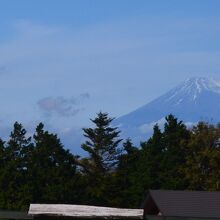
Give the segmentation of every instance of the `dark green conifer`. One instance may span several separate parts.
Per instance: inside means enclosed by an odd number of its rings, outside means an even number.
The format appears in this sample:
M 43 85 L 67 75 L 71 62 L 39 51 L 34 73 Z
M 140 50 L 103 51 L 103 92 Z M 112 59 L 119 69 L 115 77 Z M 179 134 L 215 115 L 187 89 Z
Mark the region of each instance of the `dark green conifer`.
M 41 122 L 37 127 L 34 136 L 35 146 L 32 165 L 34 192 L 33 202 L 56 203 L 67 203 L 76 202 L 76 189 L 73 188 L 75 179 L 77 181 L 76 174 L 76 167 L 75 158 L 68 150 L 64 149 L 57 135 L 48 132 L 44 130 L 44 126 Z
M 33 147 L 31 143 L 31 137 L 26 137 L 26 131 L 20 123 L 16 122 L 15 121 L 13 131 L 11 132 L 9 141 L 7 143 L 5 150 L 5 166 L 4 170 L 2 174 L 3 178 L 1 184 L 1 189 L 3 190 L 4 198 L 5 202 L 1 206 L 8 209 L 26 209 L 31 200 L 31 194 L 28 189 L 28 178 L 27 178 L 30 167 L 29 168 L 31 154 L 32 154 Z
M 82 149 L 86 151 L 89 155 L 87 159 L 83 161 L 85 170 L 96 175 L 100 174 L 104 175 L 110 171 L 114 168 L 118 161 L 118 157 L 120 153 L 118 146 L 121 141 L 119 137 L 120 132 L 117 127 L 111 127 L 111 123 L 113 120 L 113 118 L 110 118 L 107 113 L 99 112 L 96 118 L 90 120 L 95 124 L 95 128 L 83 128 L 84 136 L 88 139 L 82 145 Z
M 121 141 L 119 137 L 120 132 L 117 127 L 112 127 L 111 124 L 114 118 L 110 118 L 107 113 L 100 112 L 95 119 L 91 119 L 95 126 L 96 127 L 90 128 L 85 128 L 83 129 L 86 140 L 82 145 L 82 149 L 88 153 L 88 157 L 84 158 L 79 161 L 79 164 L 83 169 L 87 177 L 87 180 L 89 183 L 85 190 L 87 194 L 87 203 L 91 204 L 102 205 L 109 205 L 109 193 L 111 189 L 111 184 L 113 172 L 115 172 L 115 169 L 117 166 L 120 153 L 118 146 Z

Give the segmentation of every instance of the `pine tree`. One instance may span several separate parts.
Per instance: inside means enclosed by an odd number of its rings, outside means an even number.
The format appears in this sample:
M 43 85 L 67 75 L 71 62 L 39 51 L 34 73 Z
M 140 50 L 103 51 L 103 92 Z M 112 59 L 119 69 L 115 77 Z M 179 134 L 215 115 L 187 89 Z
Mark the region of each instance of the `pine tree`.
M 31 196 L 29 191 L 25 189 L 28 189 L 27 182 L 27 177 L 29 170 L 29 166 L 30 158 L 32 151 L 31 137 L 26 137 L 26 132 L 21 123 L 15 122 L 13 131 L 11 132 L 9 141 L 7 143 L 5 150 L 5 166 L 4 170 L 2 174 L 4 178 L 1 182 L 1 186 L 0 188 L 4 191 L 5 203 L 1 205 L 5 208 L 10 209 L 23 209 L 27 208 Z
M 4 157 L 6 156 L 5 153 L 5 143 L 0 137 L 0 169 L 3 169 L 5 162 L 6 158 Z
M 74 185 L 78 178 L 76 172 L 76 167 L 75 158 L 68 150 L 64 149 L 57 135 L 48 132 L 44 130 L 44 126 L 41 122 L 37 127 L 34 135 L 35 147 L 33 156 L 32 167 L 33 194 L 33 202 L 60 203 L 72 203 L 77 202 L 77 194 Z
M 114 183 L 111 188 L 113 192 L 110 198 L 114 206 L 121 207 L 129 207 L 138 208 L 140 204 L 140 192 L 142 195 L 142 186 L 141 188 L 142 183 L 139 178 L 139 161 L 141 157 L 139 149 L 133 145 L 131 139 L 127 139 L 123 144 L 123 153 L 120 157 L 118 166 L 115 174 L 113 179 Z M 126 198 L 130 198 L 129 200 Z
M 7 185 L 6 181 L 5 180 L 5 174 L 4 174 L 6 166 L 6 160 L 5 147 L 5 143 L 1 138 L 0 141 L 0 209 L 3 209 L 5 206 L 6 201 L 5 196 L 5 192 Z
M 115 167 L 118 162 L 118 157 L 120 153 L 118 146 L 121 141 L 119 137 L 120 132 L 117 127 L 111 127 L 110 124 L 115 119 L 108 117 L 107 113 L 98 112 L 96 119 L 90 119 L 95 124 L 95 128 L 83 128 L 84 135 L 87 139 L 85 143 L 82 144 L 82 149 L 86 151 L 90 156 L 81 163 L 86 171 L 95 175 L 100 174 L 104 175 L 110 171 Z
M 178 120 L 175 116 L 171 115 L 166 116 L 166 121 L 164 126 L 163 139 L 163 158 L 161 162 L 162 167 L 163 165 L 162 180 L 163 184 L 162 187 L 166 189 L 183 189 L 186 187 L 186 183 L 182 180 L 184 180 L 182 175 L 179 169 L 181 164 L 185 163 L 186 157 L 186 146 L 190 138 L 190 133 L 183 122 Z
M 82 149 L 88 153 L 88 157 L 84 158 L 79 161 L 79 165 L 83 168 L 83 172 L 85 172 L 87 178 L 88 184 L 85 190 L 87 200 L 87 204 L 100 205 L 109 205 L 109 201 L 108 201 L 110 189 L 110 182 L 112 179 L 113 172 L 117 166 L 120 153 L 118 146 L 121 141 L 119 138 L 120 131 L 118 131 L 117 127 L 111 127 L 111 123 L 114 119 L 107 116 L 109 114 L 100 112 L 95 119 L 90 120 L 95 124 L 95 128 L 83 128 L 84 136 L 88 139 L 82 145 Z
M 161 174 L 162 173 L 164 168 L 162 164 L 161 165 L 161 161 L 163 161 L 164 153 L 164 147 L 163 134 L 160 129 L 158 125 L 159 124 L 156 124 L 153 129 L 153 135 L 149 139 L 143 146 L 142 144 L 142 155 L 140 163 L 140 167 L 142 168 L 143 177 L 143 181 L 146 188 L 147 185 L 150 189 L 159 189 L 162 187 Z

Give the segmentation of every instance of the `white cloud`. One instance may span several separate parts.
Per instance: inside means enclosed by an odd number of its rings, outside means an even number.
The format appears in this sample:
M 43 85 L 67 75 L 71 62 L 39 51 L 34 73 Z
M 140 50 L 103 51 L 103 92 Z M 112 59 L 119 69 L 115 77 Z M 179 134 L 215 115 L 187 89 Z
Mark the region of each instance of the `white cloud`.
M 162 118 L 157 121 L 152 121 L 154 122 L 144 124 L 139 127 L 139 131 L 143 134 L 145 134 L 152 133 L 153 129 L 153 128 L 157 123 L 159 127 L 162 128 L 163 128 L 163 126 L 166 121 L 164 117 Z

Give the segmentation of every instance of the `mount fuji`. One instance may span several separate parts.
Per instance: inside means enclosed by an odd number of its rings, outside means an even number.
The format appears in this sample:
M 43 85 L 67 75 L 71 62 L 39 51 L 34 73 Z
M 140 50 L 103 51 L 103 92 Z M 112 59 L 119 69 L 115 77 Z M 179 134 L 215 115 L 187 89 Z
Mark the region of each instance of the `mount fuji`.
M 139 108 L 134 111 L 115 120 L 115 123 L 119 128 L 122 132 L 122 136 L 125 138 L 130 137 L 136 143 L 147 138 L 151 134 L 153 126 L 157 123 L 162 126 L 165 121 L 165 117 L 169 114 L 174 114 L 178 119 L 183 121 L 188 126 L 192 125 L 200 121 L 204 121 L 212 123 L 220 122 L 220 81 L 215 80 L 211 78 L 190 78 L 188 79 L 169 91 L 165 94 L 161 96 L 147 104 Z

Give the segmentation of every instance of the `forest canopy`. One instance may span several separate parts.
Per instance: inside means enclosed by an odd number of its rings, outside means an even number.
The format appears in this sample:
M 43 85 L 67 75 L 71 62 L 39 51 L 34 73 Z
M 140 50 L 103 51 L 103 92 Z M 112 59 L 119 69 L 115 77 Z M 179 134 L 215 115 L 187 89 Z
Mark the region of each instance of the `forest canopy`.
M 146 192 L 150 189 L 195 190 L 213 191 L 220 189 L 220 124 L 216 125 L 200 122 L 191 128 L 187 128 L 184 123 L 173 115 L 168 115 L 162 130 L 156 123 L 151 137 L 142 141 L 137 147 L 133 144 L 131 139 L 122 140 L 120 136 L 120 130 L 112 125 L 113 118 L 109 117 L 108 113 L 99 112 L 95 118 L 91 120 L 94 126 L 90 128 L 83 128 L 82 131 L 86 141 L 80 146 L 87 154 L 86 158 L 72 154 L 68 149 L 64 147 L 57 135 L 45 130 L 42 123 L 37 125 L 35 133 L 30 138 L 21 123 L 15 122 L 8 141 L 0 140 L 0 208 L 11 210 L 27 210 L 30 203 L 62 203 L 109 206 L 135 208 L 139 208 L 145 196 Z

